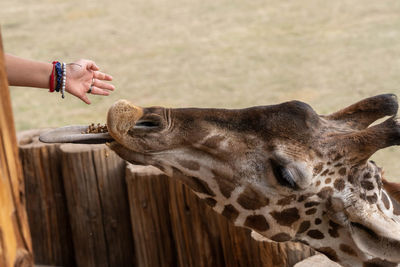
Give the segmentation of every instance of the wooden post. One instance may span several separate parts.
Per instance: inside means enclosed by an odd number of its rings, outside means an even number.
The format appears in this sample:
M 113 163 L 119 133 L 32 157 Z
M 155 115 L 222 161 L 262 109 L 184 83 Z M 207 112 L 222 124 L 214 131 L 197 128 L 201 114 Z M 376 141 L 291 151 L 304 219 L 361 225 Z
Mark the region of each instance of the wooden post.
M 215 212 L 195 195 L 184 185 L 178 181 L 170 178 L 157 169 L 149 166 L 140 166 L 128 165 L 126 174 L 131 211 L 131 218 L 135 244 L 135 252 L 137 256 L 138 266 L 287 266 L 292 266 L 296 263 L 316 253 L 312 249 L 299 243 L 288 242 L 284 243 L 266 242 L 257 242 L 250 237 L 250 231 L 243 228 L 236 227 L 223 217 Z
M 0 165 L 0 262 L 0 266 L 4 267 L 21 266 L 33 266 L 33 261 L 30 235 L 25 207 L 24 185 L 21 167 L 19 162 L 16 137 L 7 78 L 5 70 L 5 65 L 1 37 L 0 33 Z
M 59 152 L 59 144 L 46 144 L 39 141 L 38 138 L 39 134 L 46 130 L 30 130 L 18 133 L 19 152 L 22 164 L 25 180 L 26 202 L 29 223 L 31 231 L 32 240 L 35 257 L 35 263 L 57 266 L 70 267 L 76 266 L 72 241 L 71 231 L 63 183 L 61 167 L 61 156 Z
M 126 163 L 104 145 L 91 145 L 65 144 L 60 146 L 60 150 L 62 159 L 61 166 L 71 226 L 77 266 L 86 267 L 134 266 L 135 261 L 132 232 L 130 225 L 128 204 L 125 180 L 125 167 Z

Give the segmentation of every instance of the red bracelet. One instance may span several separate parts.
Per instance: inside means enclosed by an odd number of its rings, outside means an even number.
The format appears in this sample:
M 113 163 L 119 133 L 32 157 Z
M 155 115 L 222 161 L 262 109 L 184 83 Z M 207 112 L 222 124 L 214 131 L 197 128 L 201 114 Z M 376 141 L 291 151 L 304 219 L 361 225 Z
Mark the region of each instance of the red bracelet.
M 55 90 L 55 86 L 54 81 L 55 77 L 54 73 L 55 75 L 55 65 L 57 62 L 58 61 L 53 61 L 52 64 L 53 65 L 51 74 L 49 84 L 49 92 L 54 92 Z

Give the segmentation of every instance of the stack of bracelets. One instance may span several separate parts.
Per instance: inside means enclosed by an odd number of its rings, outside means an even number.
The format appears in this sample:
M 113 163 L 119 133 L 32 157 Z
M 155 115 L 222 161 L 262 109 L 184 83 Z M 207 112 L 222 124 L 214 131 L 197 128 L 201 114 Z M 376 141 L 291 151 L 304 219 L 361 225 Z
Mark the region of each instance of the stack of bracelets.
M 49 88 L 50 88 L 49 92 L 61 92 L 63 99 L 65 96 L 66 76 L 66 63 L 57 61 L 52 61 L 53 67 L 49 82 L 50 84 Z

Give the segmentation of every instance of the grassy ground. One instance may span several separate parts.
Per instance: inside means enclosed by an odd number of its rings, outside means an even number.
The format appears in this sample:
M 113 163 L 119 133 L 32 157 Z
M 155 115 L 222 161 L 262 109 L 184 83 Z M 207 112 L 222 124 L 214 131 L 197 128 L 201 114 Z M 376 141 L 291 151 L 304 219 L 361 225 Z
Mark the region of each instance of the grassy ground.
M 5 50 L 16 55 L 44 61 L 59 59 L 69 62 L 82 57 L 93 59 L 107 72 L 113 75 L 117 91 L 108 97 L 91 97 L 93 103 L 90 107 L 69 95 L 64 101 L 57 95 L 34 89 L 11 88 L 15 119 L 18 130 L 34 128 L 105 121 L 106 109 L 117 99 L 126 98 L 141 106 L 159 105 L 177 107 L 193 106 L 208 107 L 242 107 L 276 103 L 288 100 L 297 99 L 308 102 L 321 114 L 326 114 L 366 97 L 381 93 L 391 92 L 400 95 L 400 2 L 396 0 L 382 1 L 345 0 L 331 1 L 306 0 L 302 1 L 252 1 L 204 0 L 200 1 L 178 0 L 123 0 L 109 1 L 3 0 L 0 4 L 0 19 Z M 385 168 L 388 178 L 400 177 L 400 149 L 390 148 L 375 155 L 376 161 Z

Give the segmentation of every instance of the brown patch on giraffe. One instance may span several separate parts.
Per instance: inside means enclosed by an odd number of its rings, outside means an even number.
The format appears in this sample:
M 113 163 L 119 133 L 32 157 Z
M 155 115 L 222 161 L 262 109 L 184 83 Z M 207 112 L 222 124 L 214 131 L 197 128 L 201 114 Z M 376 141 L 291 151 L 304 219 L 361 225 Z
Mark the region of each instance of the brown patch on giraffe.
M 215 180 L 216 180 L 220 190 L 224 197 L 229 198 L 232 192 L 236 187 L 233 177 L 230 177 L 215 170 L 212 170 L 213 175 L 215 175 Z
M 211 198 L 206 198 L 205 201 L 209 206 L 214 207 L 216 205 L 217 201 L 215 199 Z
M 319 205 L 320 203 L 321 202 L 313 201 L 309 201 L 311 202 L 306 202 L 304 205 L 305 208 L 307 208 Z
M 366 200 L 366 194 L 364 193 L 360 193 L 360 195 L 359 195 L 361 199 Z
M 317 195 L 322 199 L 326 199 L 333 194 L 333 189 L 331 187 L 325 186 L 327 187 L 323 187 Z
M 291 202 L 296 200 L 296 195 L 292 194 L 294 195 L 290 195 L 278 200 L 277 202 L 277 206 L 278 205 L 284 206 L 290 204 Z
M 187 179 L 185 176 L 185 182 L 190 186 L 192 190 L 199 193 L 203 193 L 211 196 L 215 196 L 215 194 L 209 187 L 207 183 L 195 177 L 191 177 L 187 176 Z
M 311 193 L 306 193 L 308 194 L 304 194 L 299 197 L 297 201 L 299 202 L 303 202 L 304 201 L 315 194 Z
M 345 187 L 345 181 L 342 179 L 338 179 L 336 180 L 335 180 L 334 184 L 334 188 L 339 191 L 342 191 Z
M 306 220 L 308 221 L 303 221 L 300 225 L 297 231 L 297 235 L 298 234 L 304 233 L 307 229 L 308 230 L 311 224 L 310 221 Z
M 331 220 L 329 220 L 329 226 L 332 228 L 329 228 L 328 232 L 331 237 L 335 238 L 339 237 L 339 234 L 338 229 L 342 227 L 340 225 L 336 223 Z
M 339 160 L 344 157 L 342 156 L 344 155 L 338 154 L 337 154 L 333 159 L 334 162 Z
M 316 183 L 316 186 L 319 186 L 321 183 L 322 182 L 318 180 Z
M 314 239 L 319 239 L 319 240 L 324 238 L 325 237 L 323 233 L 321 231 L 314 229 L 310 230 L 307 233 L 308 236 Z
M 340 243 L 339 249 L 343 252 L 349 255 L 357 257 L 358 256 L 355 250 L 353 250 L 353 248 L 347 245 L 342 243 L 341 245 Z
M 377 258 L 375 258 L 370 260 L 369 260 L 363 263 L 363 267 L 395 267 L 399 265 L 396 263 L 388 262 L 388 261 Z
M 336 251 L 330 247 L 323 247 L 316 249 L 316 250 L 322 253 L 327 256 L 330 260 L 337 262 L 339 261 Z
M 251 215 L 246 218 L 244 225 L 252 229 L 254 229 L 258 231 L 266 231 L 269 229 L 269 225 L 267 221 L 264 216 L 260 215 Z
M 285 209 L 280 212 L 276 211 L 270 212 L 271 216 L 276 220 L 278 224 L 285 226 L 289 226 L 289 227 L 296 221 L 300 219 L 299 213 L 297 208 L 287 208 L 289 209 Z
M 347 179 L 349 183 L 351 183 L 353 185 L 357 184 L 356 183 L 356 179 L 354 175 L 348 175 L 348 179 Z
M 343 176 L 346 175 L 347 172 L 346 167 L 343 167 L 339 169 L 338 173 Z
M 311 225 L 310 221 L 305 221 L 301 222 L 301 223 L 299 227 L 299 229 L 297 229 L 297 233 L 295 234 L 301 234 L 308 230 L 308 227 L 309 229 Z
M 324 164 L 325 163 L 321 162 L 317 164 L 313 169 L 313 174 L 316 175 L 317 175 L 322 171 Z
M 335 171 L 332 171 L 328 173 L 328 175 L 332 175 L 335 174 Z
M 336 168 L 343 166 L 343 163 L 338 163 L 333 166 Z
M 272 240 L 278 242 L 283 242 L 290 241 L 292 238 L 289 234 L 285 233 L 279 233 L 275 235 L 270 238 Z
M 375 193 L 371 196 L 367 196 L 367 201 L 372 204 L 376 203 L 377 202 L 377 198 L 378 198 L 376 193 Z
M 314 222 L 316 226 L 317 225 L 318 225 L 322 223 L 322 220 L 320 218 L 316 218 Z
M 252 187 L 251 186 L 247 186 L 244 191 L 240 194 L 237 200 L 238 203 L 244 208 L 248 210 L 255 210 L 268 205 L 269 203 L 269 198 L 266 197 Z
M 327 178 L 325 181 L 325 184 L 329 184 L 330 183 L 332 179 L 331 178 Z
M 315 208 L 311 208 L 313 209 L 306 210 L 305 214 L 307 215 L 311 215 L 316 213 L 317 209 Z
M 364 179 L 368 179 L 372 177 L 372 176 L 370 172 L 366 172 L 368 173 L 365 173 L 363 177 Z
M 325 169 L 323 173 L 321 173 L 321 176 L 324 176 L 328 174 L 329 170 L 330 169 L 326 169 L 326 171 Z
M 361 187 L 362 187 L 367 190 L 373 190 L 374 188 L 374 184 L 370 181 L 361 181 Z
M 238 217 L 239 213 L 237 209 L 233 206 L 229 204 L 225 206 L 223 211 L 222 214 L 222 215 L 226 217 L 230 220 L 233 221 Z
M 181 159 L 183 160 L 177 160 L 178 163 L 183 167 L 190 170 L 195 171 L 199 170 L 200 168 L 200 164 L 198 162 L 191 160 L 187 160 Z
M 389 210 L 390 208 L 390 203 L 388 197 L 385 192 L 382 192 L 382 194 L 381 199 L 384 204 L 385 208 Z

